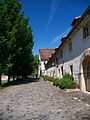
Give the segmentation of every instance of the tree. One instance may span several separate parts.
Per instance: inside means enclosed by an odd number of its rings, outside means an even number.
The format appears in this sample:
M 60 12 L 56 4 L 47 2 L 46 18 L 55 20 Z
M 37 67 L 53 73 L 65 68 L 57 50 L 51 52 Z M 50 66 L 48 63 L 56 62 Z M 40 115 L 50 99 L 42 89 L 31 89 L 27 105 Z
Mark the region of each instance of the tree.
M 30 73 L 31 73 L 33 69 L 31 65 L 31 64 L 33 60 L 32 53 L 33 43 L 34 45 L 33 40 L 32 30 L 31 25 L 30 27 L 28 23 L 29 19 L 28 18 L 24 18 L 24 13 L 22 12 L 20 12 L 22 4 L 18 1 L 20 0 L 1 0 L 0 3 L 0 65 L 1 71 L 0 73 L 4 72 L 4 73 L 8 74 L 8 82 L 10 81 L 10 77 L 12 74 L 13 78 L 17 75 L 18 76 L 22 75 L 23 76 L 27 76 L 29 74 L 28 71 L 28 69 Z
M 36 56 L 33 56 L 33 60 L 34 58 L 33 63 L 33 73 L 31 74 L 36 75 L 37 78 L 38 72 L 38 67 L 40 63 L 39 58 L 38 60 L 38 55 L 34 55 Z

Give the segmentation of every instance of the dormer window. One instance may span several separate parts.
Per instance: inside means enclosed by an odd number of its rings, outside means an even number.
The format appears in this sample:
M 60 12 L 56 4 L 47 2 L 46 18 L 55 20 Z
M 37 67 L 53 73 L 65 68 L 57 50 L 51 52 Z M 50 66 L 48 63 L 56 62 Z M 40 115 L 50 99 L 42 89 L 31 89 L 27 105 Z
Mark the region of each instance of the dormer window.
M 72 51 L 72 42 L 69 42 L 68 46 L 69 52 Z
M 83 29 L 83 37 L 84 39 L 89 36 L 89 28 L 87 24 Z

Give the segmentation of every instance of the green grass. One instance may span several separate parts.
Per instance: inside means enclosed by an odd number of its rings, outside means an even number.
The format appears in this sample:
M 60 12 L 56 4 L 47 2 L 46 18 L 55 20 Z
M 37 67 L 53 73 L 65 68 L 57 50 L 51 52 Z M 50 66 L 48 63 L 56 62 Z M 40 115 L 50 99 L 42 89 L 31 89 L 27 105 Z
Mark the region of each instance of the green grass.
M 4 89 L 4 87 L 0 86 L 0 91 Z
M 2 85 L 9 82 L 8 81 L 8 80 L 2 80 Z
M 2 80 L 2 85 L 3 85 L 9 81 L 7 80 Z M 4 90 L 5 88 L 6 87 L 0 86 L 0 91 Z

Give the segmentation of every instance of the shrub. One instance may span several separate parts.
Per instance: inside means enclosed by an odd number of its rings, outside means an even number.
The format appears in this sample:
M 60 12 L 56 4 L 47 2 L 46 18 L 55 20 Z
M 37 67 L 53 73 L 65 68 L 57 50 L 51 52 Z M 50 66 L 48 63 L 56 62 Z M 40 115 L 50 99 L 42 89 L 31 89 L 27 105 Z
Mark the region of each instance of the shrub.
M 45 81 L 49 80 L 47 81 L 53 82 L 54 78 L 46 76 L 43 76 L 43 78 Z
M 71 75 L 68 73 L 67 73 L 62 77 L 66 79 L 73 80 L 74 81 L 73 75 Z
M 72 89 L 77 87 L 77 85 L 75 81 L 74 83 L 74 79 L 72 75 L 66 74 L 62 77 L 64 78 L 59 79 L 57 78 L 55 79 L 51 77 L 45 76 L 43 76 L 43 78 L 46 82 L 47 79 L 48 81 L 53 82 L 53 85 L 58 86 L 62 89 Z
M 59 87 L 62 89 L 71 89 L 76 88 L 76 82 L 73 81 L 69 79 L 62 78 L 61 80 L 60 78 L 60 82 Z
M 47 81 L 48 80 L 48 76 L 43 76 L 43 80 Z
M 53 80 L 53 85 L 58 86 L 59 86 L 60 82 L 60 79 L 57 78 Z

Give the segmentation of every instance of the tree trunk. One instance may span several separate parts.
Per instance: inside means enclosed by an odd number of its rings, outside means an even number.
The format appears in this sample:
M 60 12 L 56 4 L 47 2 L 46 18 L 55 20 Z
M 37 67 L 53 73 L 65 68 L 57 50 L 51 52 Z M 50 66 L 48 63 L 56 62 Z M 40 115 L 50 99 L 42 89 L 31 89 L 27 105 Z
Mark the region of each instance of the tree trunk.
M 19 75 L 17 75 L 17 81 L 19 79 Z
M 15 78 L 15 75 L 13 75 L 13 82 Z
M 24 79 L 24 75 L 22 75 L 22 79 Z
M 0 76 L 0 85 L 2 85 L 1 77 L 1 73 Z
M 10 83 L 10 74 L 8 74 L 8 83 Z
M 26 80 L 27 79 L 27 75 L 25 75 Z
M 10 69 L 9 67 L 8 74 L 8 83 L 10 83 Z

